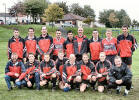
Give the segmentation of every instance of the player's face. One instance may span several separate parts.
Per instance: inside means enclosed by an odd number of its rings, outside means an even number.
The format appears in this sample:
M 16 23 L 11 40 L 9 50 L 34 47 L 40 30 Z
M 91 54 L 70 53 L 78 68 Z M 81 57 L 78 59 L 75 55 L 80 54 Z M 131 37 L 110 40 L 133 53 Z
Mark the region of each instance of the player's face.
M 18 59 L 18 55 L 16 54 L 12 54 L 11 57 L 12 60 L 15 61 Z
M 68 33 L 68 37 L 69 39 L 73 39 L 73 34 L 72 33 Z
M 43 35 L 47 34 L 47 30 L 46 27 L 42 27 L 42 31 L 41 29 L 42 35 Z
M 106 55 L 102 53 L 102 55 L 101 53 L 99 57 L 101 62 L 104 62 L 106 57 Z
M 111 38 L 112 34 L 112 32 L 106 32 L 106 36 L 107 38 Z
M 56 33 L 56 37 L 59 38 L 61 37 L 61 31 L 57 31 Z
M 33 29 L 29 29 L 28 34 L 30 35 L 34 35 L 34 30 Z
M 62 60 L 63 60 L 64 57 L 64 53 L 59 53 L 58 56 L 59 59 Z
M 34 55 L 32 54 L 31 53 L 28 57 L 30 63 L 33 63 L 35 59 Z
M 89 58 L 88 57 L 87 55 L 83 55 L 83 57 L 82 58 L 84 63 L 88 63 Z
M 15 38 L 18 38 L 19 36 L 19 31 L 15 30 L 14 30 L 13 34 Z
M 122 30 L 123 33 L 128 33 L 128 29 L 125 27 L 123 27 Z
M 81 37 L 83 36 L 83 28 L 78 28 L 78 36 Z
M 70 55 L 69 59 L 71 63 L 75 63 L 76 58 L 75 55 Z
M 92 34 L 94 38 L 98 38 L 98 32 L 97 31 L 93 31 L 93 33 Z
M 120 58 L 114 60 L 115 64 L 117 67 L 121 67 L 122 62 Z
M 47 63 L 50 59 L 50 56 L 49 55 L 46 55 L 45 54 L 44 59 Z

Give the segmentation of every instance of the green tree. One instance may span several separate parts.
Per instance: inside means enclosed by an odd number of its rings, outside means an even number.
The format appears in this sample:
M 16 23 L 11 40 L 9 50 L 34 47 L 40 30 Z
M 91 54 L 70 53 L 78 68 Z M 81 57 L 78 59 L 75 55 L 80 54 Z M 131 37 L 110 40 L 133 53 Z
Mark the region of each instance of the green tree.
M 56 4 L 52 4 L 48 5 L 48 7 L 49 8 L 45 9 L 44 18 L 46 18 L 46 21 L 51 22 L 52 22 L 52 26 L 53 24 L 53 22 L 57 21 L 57 20 L 62 18 L 64 14 L 63 9 L 61 8 Z
M 116 15 L 115 12 L 111 12 L 109 16 L 109 21 L 112 27 L 116 27 L 116 23 L 120 20 L 117 18 L 116 19 Z
M 61 8 L 63 8 L 64 14 L 68 14 L 69 13 L 69 9 L 66 3 L 67 2 L 57 2 L 56 4 Z
M 83 17 L 87 18 L 88 17 L 93 17 L 91 18 L 95 19 L 95 14 L 94 10 L 89 6 L 91 5 L 84 5 L 83 12 L 82 18 Z
M 94 19 L 88 16 L 83 22 L 90 25 L 91 23 L 92 21 L 93 23 Z
M 76 3 L 73 3 L 70 8 L 70 12 L 76 15 L 83 16 L 83 8 L 78 5 L 80 4 Z
M 33 20 L 33 23 L 36 23 L 37 19 L 41 17 L 43 15 L 44 11 L 44 9 L 48 7 L 48 2 L 45 1 L 47 0 L 25 0 L 25 3 L 24 1 L 26 8 L 25 10 L 27 14 L 32 16 Z

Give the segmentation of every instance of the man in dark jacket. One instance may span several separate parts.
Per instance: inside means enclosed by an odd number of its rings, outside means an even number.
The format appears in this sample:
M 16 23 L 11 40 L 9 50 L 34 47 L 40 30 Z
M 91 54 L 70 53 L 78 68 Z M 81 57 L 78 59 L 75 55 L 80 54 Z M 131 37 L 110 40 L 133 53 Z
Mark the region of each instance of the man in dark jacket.
M 116 56 L 114 60 L 115 64 L 110 70 L 109 77 L 109 86 L 107 87 L 112 88 L 117 88 L 117 94 L 121 93 L 120 92 L 120 87 L 118 86 L 126 86 L 125 93 L 124 91 L 124 96 L 128 95 L 128 93 L 131 87 L 132 81 L 131 82 L 132 78 L 132 74 L 130 70 L 125 63 L 122 63 L 121 57 L 117 56 Z
M 79 35 L 75 36 L 76 41 L 75 39 L 74 46 L 74 50 L 76 57 L 77 62 L 78 61 L 82 60 L 82 55 L 83 53 L 87 53 L 88 51 L 88 43 L 89 43 L 87 38 L 84 34 L 83 36 L 83 28 L 78 28 L 78 34 Z

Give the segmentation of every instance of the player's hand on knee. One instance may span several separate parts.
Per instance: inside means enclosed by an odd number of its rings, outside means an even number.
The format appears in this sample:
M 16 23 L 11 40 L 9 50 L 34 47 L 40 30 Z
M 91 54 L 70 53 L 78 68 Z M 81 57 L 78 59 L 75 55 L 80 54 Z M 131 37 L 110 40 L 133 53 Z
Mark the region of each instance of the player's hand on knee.
M 31 87 L 32 85 L 32 84 L 29 80 L 27 83 L 28 87 Z

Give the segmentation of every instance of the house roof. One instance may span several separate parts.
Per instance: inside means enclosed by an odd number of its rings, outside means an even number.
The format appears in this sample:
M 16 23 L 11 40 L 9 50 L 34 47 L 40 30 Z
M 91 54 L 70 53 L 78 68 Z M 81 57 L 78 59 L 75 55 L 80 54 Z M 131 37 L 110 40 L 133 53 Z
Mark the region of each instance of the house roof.
M 5 13 L 0 13 L 0 17 L 5 17 Z M 13 17 L 8 13 L 6 13 L 6 17 Z
M 62 20 L 66 21 L 67 19 L 67 21 L 72 20 L 81 20 L 81 21 L 85 20 L 85 18 L 78 15 L 76 15 L 72 13 L 69 13 L 65 15 L 64 16 L 61 20 L 60 18 L 59 21 Z

